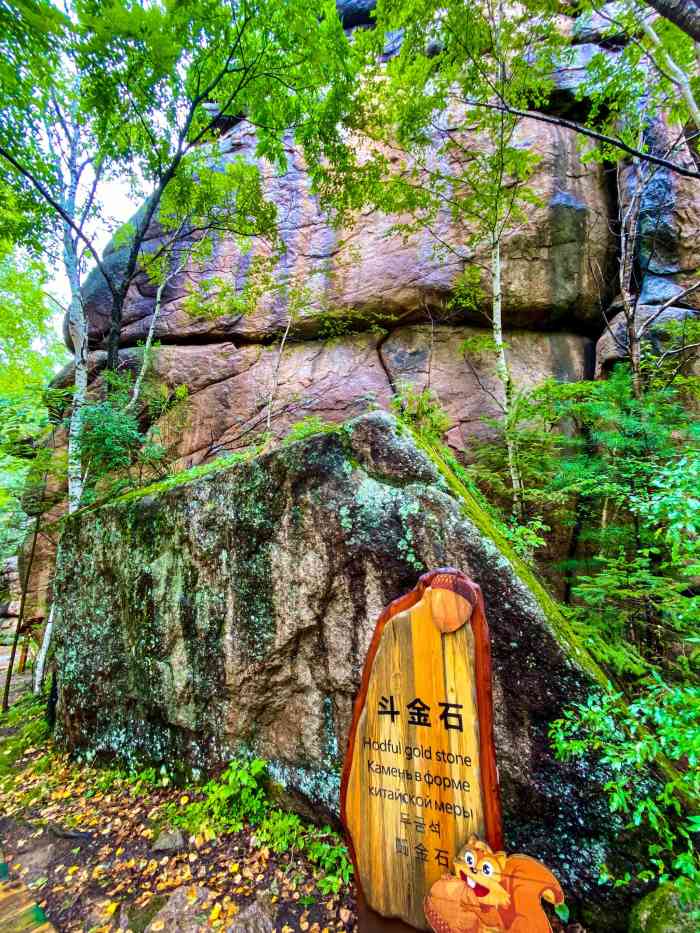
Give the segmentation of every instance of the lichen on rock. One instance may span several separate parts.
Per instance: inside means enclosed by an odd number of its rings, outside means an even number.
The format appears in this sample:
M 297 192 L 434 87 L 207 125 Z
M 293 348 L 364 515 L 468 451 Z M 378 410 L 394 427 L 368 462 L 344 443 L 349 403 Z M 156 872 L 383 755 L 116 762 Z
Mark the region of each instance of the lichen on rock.
M 339 773 L 365 656 L 379 614 L 391 600 L 411 589 L 424 569 L 452 565 L 479 582 L 485 595 L 493 649 L 496 737 L 508 849 L 526 851 L 554 868 L 572 900 L 583 900 L 612 917 L 625 895 L 598 884 L 598 865 L 613 861 L 622 827 L 610 819 L 602 787 L 607 777 L 593 761 L 565 765 L 554 760 L 547 729 L 565 705 L 582 700 L 602 676 L 540 587 L 490 526 L 479 504 L 450 475 L 449 467 L 385 412 L 373 412 L 330 431 L 176 485 L 151 489 L 67 519 L 55 579 L 61 737 L 74 753 L 212 771 L 236 754 L 257 754 L 271 761 L 272 777 L 289 800 L 319 817 L 338 816 Z

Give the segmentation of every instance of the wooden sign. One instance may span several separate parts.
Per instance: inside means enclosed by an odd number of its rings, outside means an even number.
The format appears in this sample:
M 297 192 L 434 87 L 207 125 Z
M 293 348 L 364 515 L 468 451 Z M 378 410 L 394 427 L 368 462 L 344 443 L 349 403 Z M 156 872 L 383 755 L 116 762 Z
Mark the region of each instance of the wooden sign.
M 371 643 L 354 712 L 341 789 L 341 816 L 349 837 L 358 880 L 369 907 L 386 917 L 398 917 L 417 929 L 430 930 L 423 905 L 434 883 L 451 871 L 457 855 L 473 833 L 496 849 L 502 848 L 501 814 L 493 736 L 490 645 L 482 595 L 478 586 L 457 570 L 445 569 L 426 573 L 412 592 L 394 601 L 380 617 Z

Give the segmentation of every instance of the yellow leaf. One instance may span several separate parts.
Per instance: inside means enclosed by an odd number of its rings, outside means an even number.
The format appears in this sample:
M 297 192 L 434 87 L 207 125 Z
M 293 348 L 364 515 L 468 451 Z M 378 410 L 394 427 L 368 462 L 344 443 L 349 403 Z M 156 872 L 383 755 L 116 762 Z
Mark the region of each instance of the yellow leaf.
M 209 915 L 210 922 L 215 922 L 219 918 L 221 911 L 221 904 L 217 903 L 212 909 Z
M 79 869 L 79 865 L 72 865 L 68 870 L 67 875 L 71 876 L 76 873 Z
M 150 926 L 152 931 L 159 931 L 164 930 L 165 926 L 165 921 L 161 919 L 153 921 Z
M 189 797 L 186 795 L 182 795 L 180 798 L 179 802 L 181 806 L 182 806 L 186 805 L 189 801 Z
M 119 905 L 119 903 L 115 901 L 111 901 L 104 907 L 103 911 L 104 915 L 109 917 L 113 915 L 116 911 Z
M 237 873 L 239 869 L 239 863 L 235 862 L 230 864 L 230 869 L 231 873 Z

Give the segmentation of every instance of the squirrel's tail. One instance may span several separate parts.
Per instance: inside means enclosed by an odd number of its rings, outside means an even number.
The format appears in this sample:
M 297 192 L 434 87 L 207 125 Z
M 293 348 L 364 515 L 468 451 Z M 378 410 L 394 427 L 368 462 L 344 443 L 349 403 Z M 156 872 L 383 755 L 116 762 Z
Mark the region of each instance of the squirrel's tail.
M 551 933 L 551 927 L 541 905 L 542 898 L 555 905 L 563 903 L 564 893 L 558 881 L 549 869 L 537 860 L 525 855 L 511 855 L 506 861 L 503 883 L 511 896 L 510 906 L 501 913 L 509 913 L 504 928 L 513 933 Z

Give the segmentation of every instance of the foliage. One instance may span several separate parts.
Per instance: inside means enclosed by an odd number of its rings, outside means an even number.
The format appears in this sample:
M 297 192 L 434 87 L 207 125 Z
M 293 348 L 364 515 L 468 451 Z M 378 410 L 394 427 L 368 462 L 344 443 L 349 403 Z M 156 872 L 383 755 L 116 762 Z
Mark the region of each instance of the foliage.
M 392 412 L 396 415 L 400 422 L 414 429 L 423 435 L 429 442 L 441 444 L 444 435 L 452 425 L 451 420 L 440 404 L 435 394 L 430 388 L 426 387 L 419 391 L 416 387 L 408 383 L 404 383 L 398 387 L 397 393 L 392 397 L 390 405 Z
M 0 397 L 18 397 L 30 392 L 35 401 L 53 372 L 64 353 L 59 345 L 52 318 L 55 308 L 51 307 L 46 291 L 48 275 L 46 269 L 40 262 L 25 255 L 0 240 L 0 301 L 2 305 L 2 317 L 0 321 Z
M 15 553 L 26 532 L 29 517 L 22 503 L 30 477 L 37 487 L 43 484 L 42 477 L 49 472 L 60 472 L 60 464 L 53 459 L 47 441 L 50 434 L 50 411 L 53 405 L 61 403 L 64 394 L 59 390 L 46 390 L 46 384 L 57 368 L 62 356 L 54 328 L 53 312 L 46 295 L 47 272 L 41 263 L 0 241 L 0 301 L 3 307 L 0 322 L 0 561 Z
M 696 835 L 700 830 L 700 819 L 696 815 L 700 801 L 700 688 L 694 685 L 670 686 L 657 675 L 653 675 L 639 696 L 627 706 L 621 704 L 622 693 L 592 695 L 585 704 L 577 704 L 551 726 L 550 734 L 557 754 L 561 759 L 580 757 L 595 752 L 612 775 L 606 786 L 611 812 L 623 814 L 631 827 L 645 826 L 649 831 L 647 863 L 634 877 L 641 881 L 677 879 L 681 892 L 692 902 L 700 896 L 700 862 L 695 844 Z M 657 761 L 668 760 L 675 768 L 663 781 L 655 774 Z M 629 875 L 615 880 L 617 884 L 627 883 L 633 879 Z
M 44 742 L 50 733 L 46 717 L 46 705 L 47 699 L 45 695 L 26 695 L 10 707 L 6 713 L 0 715 L 0 728 L 7 731 L 7 735 L 0 745 L 0 777 L 10 774 L 14 771 L 17 762 L 25 753 L 29 749 Z
M 86 486 L 83 497 L 83 504 L 89 504 L 97 497 L 108 498 L 166 475 L 173 456 L 167 441 L 168 434 L 179 436 L 187 417 L 188 392 L 186 386 L 177 386 L 173 392 L 152 380 L 145 381 L 140 399 L 149 427 L 143 428 L 143 414 L 131 406 L 134 387 L 133 377 L 129 372 L 117 373 L 105 369 L 103 374 L 106 390 L 103 397 L 88 401 L 82 409 L 80 444 L 81 459 L 84 465 Z
M 284 444 L 290 444 L 318 434 L 327 433 L 333 433 L 339 430 L 340 426 L 338 423 L 325 421 L 317 415 L 308 415 L 294 423 L 285 437 Z
M 558 384 L 551 380 L 519 398 L 516 426 L 526 509 L 536 547 L 547 540 L 546 526 L 570 528 L 576 550 L 565 565 L 570 595 L 576 605 L 576 624 L 596 657 L 615 674 L 636 677 L 658 664 L 687 670 L 694 657 L 683 648 L 672 662 L 667 645 L 692 637 L 698 621 L 698 603 L 690 583 L 696 561 L 692 553 L 694 520 L 679 502 L 688 498 L 700 435 L 688 394 L 694 389 L 692 380 L 680 379 L 667 386 L 664 380 L 651 381 L 641 399 L 635 398 L 629 368 L 620 364 L 606 381 Z M 492 502 L 507 502 L 506 455 L 503 442 L 493 441 L 476 448 L 476 461 L 468 468 L 472 479 Z M 690 530 L 683 558 L 673 549 L 686 527 Z M 512 534 L 530 537 L 530 532 L 517 529 Z
M 183 809 L 172 807 L 168 814 L 173 824 L 184 828 L 191 832 L 209 831 L 215 834 L 240 831 L 246 822 L 255 824 L 263 819 L 268 809 L 264 785 L 266 762 L 255 758 L 248 761 L 232 760 L 218 780 L 207 781 L 202 790 L 203 799 L 191 802 Z
M 219 834 L 238 832 L 247 824 L 254 827 L 257 841 L 279 855 L 291 851 L 303 852 L 309 860 L 320 868 L 324 875 L 317 881 L 321 894 L 337 893 L 341 886 L 349 883 L 352 872 L 345 845 L 327 825 L 321 828 L 304 824 L 298 815 L 271 806 L 266 790 L 268 779 L 266 761 L 254 758 L 250 760 L 232 760 L 218 779 L 209 781 L 202 789 L 202 798 L 187 803 L 183 808 L 172 803 L 166 812 L 170 822 L 192 833 Z
M 654 140 L 646 137 L 650 118 L 659 113 L 666 114 L 671 124 L 681 126 L 694 118 L 690 96 L 683 93 L 682 85 L 686 81 L 697 102 L 700 79 L 696 74 L 693 44 L 691 38 L 663 17 L 652 24 L 648 10 L 636 0 L 624 0 L 615 6 L 602 9 L 603 37 L 616 37 L 616 52 L 613 57 L 602 50 L 593 56 L 586 67 L 586 78 L 577 90 L 578 99 L 587 101 L 590 108 L 587 123 L 634 146 L 642 140 L 642 148 L 650 151 Z M 594 11 L 601 13 L 602 0 L 582 0 L 577 11 L 584 17 Z M 597 149 L 599 157 L 617 159 L 620 152 L 604 144 Z M 620 36 L 626 37 L 628 42 L 620 42 Z M 561 60 L 568 61 L 565 52 Z
M 270 847 L 273 851 L 279 854 L 296 850 L 305 854 L 308 859 L 322 870 L 323 874 L 317 884 L 322 895 L 339 892 L 341 886 L 349 884 L 352 873 L 352 866 L 349 860 L 346 846 L 337 834 L 331 830 L 329 826 L 318 827 L 305 824 L 298 815 L 278 809 L 272 809 L 256 830 L 256 836 L 259 842 Z

